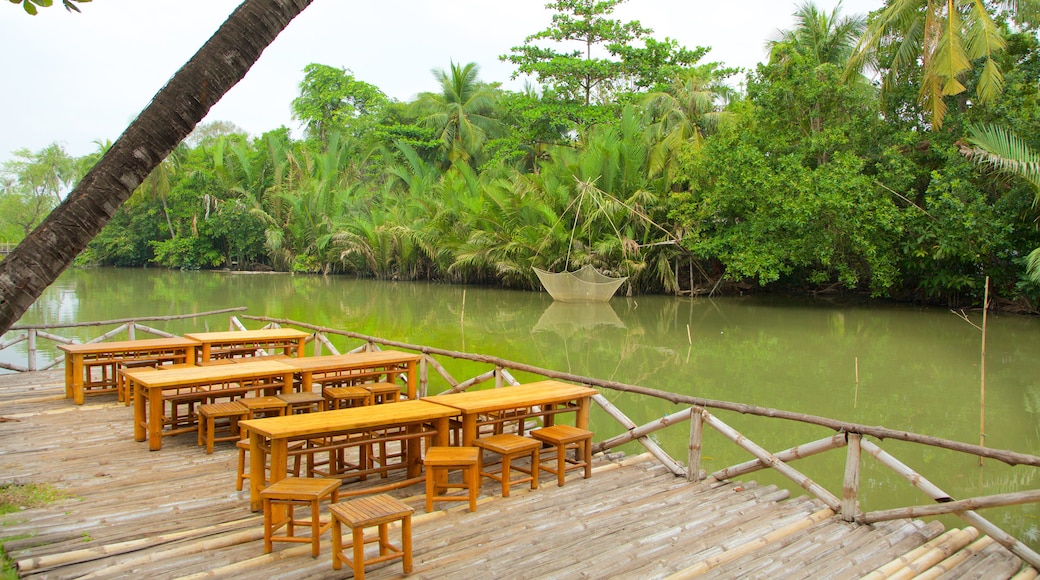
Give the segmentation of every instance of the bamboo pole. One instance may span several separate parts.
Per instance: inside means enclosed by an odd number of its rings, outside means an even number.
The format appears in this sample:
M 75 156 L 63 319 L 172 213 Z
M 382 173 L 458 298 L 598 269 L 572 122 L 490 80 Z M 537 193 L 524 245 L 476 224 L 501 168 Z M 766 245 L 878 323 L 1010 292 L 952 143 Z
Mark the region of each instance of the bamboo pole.
M 331 353 L 335 355 L 341 354 L 328 337 L 323 333 L 314 333 L 317 340 L 317 344 L 324 345 Z
M 494 370 L 495 384 L 495 388 L 499 388 L 503 387 L 504 383 L 501 371 L 504 370 L 500 367 L 496 366 Z
M 491 370 L 457 384 L 442 394 L 450 394 L 462 392 L 475 385 L 495 378 L 495 370 Z
M 19 343 L 27 340 L 29 334 L 25 333 L 20 333 L 22 334 L 17 335 L 7 342 L 0 342 L 0 350 L 2 350 Z
M 245 331 L 246 327 L 244 325 L 239 319 L 238 317 L 233 315 L 234 316 L 229 317 L 229 331 L 234 331 L 236 330 L 241 331 Z
M 815 455 L 827 451 L 843 447 L 847 444 L 846 434 L 838 433 L 831 436 L 782 451 L 775 454 L 778 459 L 787 462 Z M 712 473 L 711 477 L 720 481 L 734 478 L 769 467 L 758 458 L 746 462 L 728 467 Z
M 689 415 L 692 409 L 687 409 L 671 416 L 661 419 L 659 424 L 652 428 L 648 426 L 643 428 L 645 432 L 641 435 L 634 434 L 641 429 L 628 417 L 601 394 L 593 395 L 592 399 L 603 408 L 605 412 L 619 422 L 629 431 L 610 441 L 614 441 L 624 437 L 624 442 L 637 440 L 657 459 L 676 476 L 682 476 L 686 475 L 686 469 L 679 463 L 672 458 L 655 442 L 645 435 L 653 431 L 675 423 L 677 419 L 686 420 L 682 415 Z M 612 447 L 604 446 L 602 442 L 593 446 L 594 453 L 603 451 Z
M 863 449 L 876 458 L 879 462 L 888 467 L 933 499 L 941 503 L 946 503 L 953 501 L 951 497 L 932 483 L 869 440 L 863 440 L 862 445 Z M 1040 568 L 1040 556 L 1033 550 L 975 512 L 968 510 L 956 514 L 985 534 L 990 536 L 1024 561 L 1034 567 Z
M 514 377 L 512 375 L 507 368 L 502 367 L 500 371 L 505 381 L 510 385 L 515 386 L 521 383 Z
M 843 483 L 843 496 L 841 510 L 842 519 L 847 522 L 853 522 L 858 510 L 858 494 L 860 478 L 861 436 L 855 433 L 848 433 L 845 473 Z
M 27 351 L 28 349 L 28 368 L 30 372 L 35 371 L 37 366 L 36 363 L 37 356 L 36 355 L 37 350 L 36 346 L 37 332 L 35 329 L 29 331 L 28 336 Z
M 926 553 L 936 546 L 948 541 L 950 538 L 964 531 L 957 529 L 951 529 L 916 548 L 874 570 L 860 579 L 863 580 L 885 580 L 902 569 L 922 555 Z
M 427 356 L 428 364 L 431 366 L 453 387 L 459 384 L 457 380 L 434 358 Z
M 753 455 L 821 500 L 830 508 L 836 512 L 841 509 L 841 502 L 838 498 L 821 486 L 800 472 L 791 467 L 732 428 L 705 410 L 703 414 L 705 423 L 718 431 L 733 442 Z
M 969 527 L 961 530 L 957 530 L 947 540 L 936 545 L 922 554 L 895 573 L 889 576 L 889 580 L 909 580 L 915 577 L 951 556 L 977 539 L 979 534 L 975 528 Z
M 733 411 L 743 414 L 788 420 L 825 427 L 838 432 L 854 432 L 882 439 L 896 439 L 996 459 L 1010 465 L 1030 465 L 1040 467 L 1040 456 L 1019 453 L 1007 450 L 996 450 L 956 441 L 909 432 L 837 420 L 825 417 L 739 403 L 697 397 L 613 381 L 599 379 L 538 367 L 487 355 L 465 353 L 389 340 L 290 320 L 282 320 L 288 324 L 359 339 L 371 340 L 392 347 L 465 360 L 503 366 L 513 370 L 585 385 L 650 396 L 678 404 Z M 243 315 L 247 319 L 264 320 L 268 318 Z
M 666 580 L 685 580 L 708 572 L 717 567 L 733 561 L 771 544 L 817 524 L 833 516 L 835 512 L 831 509 L 825 509 L 807 516 L 761 537 L 701 561 L 694 565 L 668 576 Z
M 19 572 L 41 571 L 74 563 L 85 562 L 169 543 L 195 537 L 204 537 L 242 526 L 250 520 L 262 520 L 262 516 L 250 516 L 240 520 L 221 523 L 201 528 L 176 532 L 150 537 L 66 552 L 41 556 L 18 561 L 17 565 Z
M 166 338 L 172 338 L 177 335 L 148 326 L 137 323 L 135 323 L 135 327 L 139 330 L 155 335 Z
M 116 324 L 121 324 L 143 320 L 150 321 L 167 321 L 201 317 L 239 311 L 243 311 L 248 308 L 244 306 L 182 315 L 176 315 L 141 317 L 72 323 L 40 324 L 26 325 L 12 325 L 9 330 L 27 330 L 31 328 L 41 329 L 74 328 L 98 326 L 106 326 Z M 254 316 L 249 319 L 256 319 Z
M 926 517 L 972 510 L 1040 502 L 1040 490 L 1028 490 L 1026 491 L 997 494 L 941 503 L 875 511 L 860 515 L 855 521 L 864 524 L 869 524 L 896 519 Z
M 979 443 L 980 447 L 985 447 L 986 430 L 985 429 L 985 406 L 986 384 L 986 347 L 987 317 L 989 302 L 989 277 L 987 276 L 985 280 L 985 285 L 983 311 L 983 317 L 981 335 L 980 381 L 980 428 Z M 984 458 L 979 456 L 979 466 L 983 466 Z
M 994 540 L 988 536 L 984 536 L 964 548 L 959 550 L 942 561 L 934 565 L 915 577 L 915 580 L 934 580 L 951 571 L 959 565 L 994 543 Z
M 691 424 L 689 440 L 689 447 L 687 473 L 686 476 L 688 481 L 694 482 L 700 480 L 700 464 L 702 448 L 703 425 L 702 414 L 705 409 L 698 407 L 692 407 L 690 416 Z
M 128 324 L 122 324 L 111 330 L 87 342 L 87 344 L 90 344 L 102 342 L 124 331 L 128 328 Z
M 128 339 L 132 341 L 136 339 L 136 326 L 137 328 L 136 322 L 132 321 L 127 324 Z

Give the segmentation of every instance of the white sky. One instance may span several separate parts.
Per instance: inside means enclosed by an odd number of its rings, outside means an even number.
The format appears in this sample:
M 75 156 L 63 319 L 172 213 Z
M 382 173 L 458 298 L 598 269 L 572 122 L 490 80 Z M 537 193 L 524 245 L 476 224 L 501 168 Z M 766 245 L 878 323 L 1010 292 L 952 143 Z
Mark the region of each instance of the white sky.
M 96 150 L 95 140 L 115 140 L 156 93 L 217 29 L 241 0 L 98 0 L 82 5 L 83 14 L 71 14 L 57 4 L 30 18 L 15 4 L 0 2 L 0 163 L 21 147 L 36 151 L 56 141 L 77 157 Z M 410 101 L 418 92 L 438 90 L 430 69 L 447 69 L 451 61 L 479 63 L 481 81 L 502 82 L 506 88 L 520 89 L 523 81 L 509 81 L 513 65 L 497 60 L 527 36 L 548 27 L 552 12 L 543 8 L 548 0 L 315 0 L 266 50 L 245 78 L 214 107 L 205 121 L 229 120 L 255 136 L 283 125 L 297 129 L 290 110 L 306 65 L 313 62 L 350 69 L 357 79 L 373 84 L 395 99 Z M 713 49 L 702 62 L 717 61 L 751 69 L 765 58 L 765 42 L 793 24 L 791 15 L 802 0 L 627 0 L 612 15 L 621 21 L 638 20 L 658 39 L 672 37 L 685 47 L 708 46 Z M 863 14 L 881 7 L 884 0 L 843 0 L 842 15 Z M 815 0 L 818 7 L 829 12 L 839 0 Z

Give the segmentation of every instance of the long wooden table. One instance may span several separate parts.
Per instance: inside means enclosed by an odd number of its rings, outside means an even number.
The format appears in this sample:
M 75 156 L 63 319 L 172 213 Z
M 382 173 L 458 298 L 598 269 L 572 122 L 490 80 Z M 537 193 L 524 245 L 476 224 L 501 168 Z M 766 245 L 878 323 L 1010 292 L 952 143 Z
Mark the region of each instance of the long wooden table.
M 417 367 L 422 355 L 389 350 L 390 351 L 364 352 L 281 360 L 284 364 L 293 367 L 300 376 L 302 392 L 312 392 L 314 382 L 322 383 L 334 381 L 341 382 L 356 377 L 360 379 L 376 375 L 385 375 L 388 383 L 395 383 L 396 376 L 403 373 L 407 378 L 407 389 L 408 399 L 417 399 L 418 376 Z
M 239 396 L 251 391 L 257 392 L 277 389 L 286 394 L 292 392 L 294 368 L 275 360 L 259 360 L 254 362 L 208 366 L 188 366 L 166 370 L 123 370 L 123 374 L 135 390 L 134 403 L 134 434 L 136 442 L 148 440 L 150 450 L 161 450 L 162 436 L 178 434 L 179 429 L 163 430 L 165 391 L 179 392 L 194 389 L 199 399 L 226 396 Z
M 287 477 L 288 447 L 291 442 L 344 435 L 363 434 L 372 430 L 394 427 L 405 427 L 406 433 L 401 442 L 405 449 L 408 477 L 417 477 L 421 471 L 421 447 L 419 436 L 426 432 L 433 436 L 435 445 L 448 445 L 449 417 L 459 414 L 456 409 L 425 400 L 411 400 L 395 403 L 241 421 L 238 425 L 248 431 L 250 439 L 250 497 L 252 511 L 258 511 L 262 507 L 259 493 L 263 488 L 268 454 L 270 458 L 269 482 L 274 483 Z
M 173 337 L 138 340 L 103 342 L 82 344 L 58 345 L 59 349 L 65 352 L 66 386 L 66 398 L 72 398 L 75 404 L 83 405 L 86 393 L 95 394 L 114 392 L 118 390 L 119 371 L 129 365 L 143 362 L 194 364 L 198 342 L 189 338 Z M 92 376 L 93 369 L 98 367 L 102 370 L 100 380 L 94 380 Z
M 470 446 L 477 437 L 480 417 L 499 412 L 541 407 L 541 411 L 529 413 L 530 416 L 544 416 L 546 425 L 552 424 L 554 413 L 575 411 L 575 426 L 587 429 L 590 415 L 591 397 L 599 392 L 595 389 L 553 380 L 546 380 L 522 385 L 473 391 L 428 397 L 424 400 L 434 402 L 457 409 L 462 418 L 462 446 Z M 563 405 L 563 409 L 553 409 L 558 405 Z
M 207 361 L 216 358 L 231 358 L 237 356 L 247 356 L 260 350 L 280 350 L 283 354 L 294 357 L 303 357 L 305 340 L 310 334 L 306 332 L 289 328 L 238 331 L 190 333 L 183 336 L 199 342 L 199 361 Z

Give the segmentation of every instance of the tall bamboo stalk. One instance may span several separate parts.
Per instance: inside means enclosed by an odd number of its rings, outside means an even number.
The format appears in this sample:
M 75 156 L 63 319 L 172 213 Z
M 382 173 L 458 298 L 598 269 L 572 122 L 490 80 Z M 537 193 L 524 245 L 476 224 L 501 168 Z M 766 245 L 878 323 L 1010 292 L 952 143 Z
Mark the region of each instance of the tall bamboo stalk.
M 985 413 L 986 373 L 986 341 L 987 317 L 989 300 L 988 296 L 989 292 L 989 278 L 987 275 L 985 283 L 982 329 L 980 372 L 981 391 L 980 396 L 980 447 L 985 447 Z M 978 460 L 981 467 L 984 462 L 984 458 L 980 455 Z

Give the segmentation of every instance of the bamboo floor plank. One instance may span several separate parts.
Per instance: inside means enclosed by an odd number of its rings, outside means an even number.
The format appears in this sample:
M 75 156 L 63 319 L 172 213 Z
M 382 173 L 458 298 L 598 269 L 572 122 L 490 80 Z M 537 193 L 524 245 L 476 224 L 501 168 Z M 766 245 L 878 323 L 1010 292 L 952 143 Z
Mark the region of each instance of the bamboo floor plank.
M 79 407 L 64 399 L 64 372 L 56 371 L 0 377 L 0 482 L 49 482 L 70 494 L 70 499 L 0 517 L 0 541 L 13 559 L 40 567 L 22 572 L 28 578 L 118 578 L 141 575 L 153 580 L 213 577 L 229 578 L 316 579 L 349 577 L 350 571 L 332 571 L 329 537 L 322 538 L 322 556 L 312 559 L 309 545 L 276 544 L 273 554 L 263 555 L 261 516 L 248 510 L 248 493 L 234 491 L 237 452 L 232 445 L 219 445 L 212 455 L 205 454 L 190 434 L 165 439 L 162 451 L 152 452 L 132 439 L 132 408 L 116 403 L 114 395 L 98 395 Z M 441 504 L 427 515 L 421 485 L 389 492 L 414 507 L 415 578 L 514 578 L 663 577 L 727 550 L 741 547 L 823 508 L 820 503 L 805 496 L 791 498 L 788 490 L 746 482 L 691 483 L 676 477 L 648 456 L 626 458 L 618 465 L 598 456 L 591 480 L 570 472 L 564 487 L 556 487 L 555 475 L 544 473 L 537 490 L 515 485 L 510 498 L 500 498 L 500 484 L 485 479 L 475 514 L 461 504 Z M 906 520 L 859 527 L 831 518 L 709 571 L 709 578 L 856 577 L 894 559 L 940 533 L 942 524 Z M 966 559 L 950 572 L 958 577 L 1004 577 L 1006 570 L 1018 571 L 1018 560 L 995 544 Z M 377 579 L 403 577 L 399 561 L 367 567 L 366 576 Z M 401 480 L 402 473 L 343 486 L 348 491 Z

